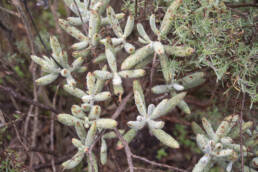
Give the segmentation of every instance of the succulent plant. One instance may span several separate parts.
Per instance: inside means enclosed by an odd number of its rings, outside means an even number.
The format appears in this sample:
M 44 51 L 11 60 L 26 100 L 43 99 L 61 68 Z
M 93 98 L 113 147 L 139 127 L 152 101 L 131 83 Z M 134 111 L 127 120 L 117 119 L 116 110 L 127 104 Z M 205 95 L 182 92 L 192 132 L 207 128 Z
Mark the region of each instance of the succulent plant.
M 136 121 L 130 121 L 127 123 L 130 128 L 133 128 L 128 133 L 130 132 L 130 136 L 134 136 L 129 138 L 129 134 L 125 134 L 126 141 L 130 141 L 136 135 L 136 131 L 140 130 L 145 126 L 147 125 L 151 133 L 159 140 L 164 144 L 172 148 L 179 148 L 179 145 L 177 141 L 171 136 L 161 129 L 165 126 L 163 121 L 156 121 L 155 119 L 165 115 L 169 112 L 183 99 L 186 94 L 184 92 L 177 95 L 170 99 L 166 99 L 162 100 L 155 108 L 155 105 L 151 104 L 148 107 L 148 111 L 146 108 L 143 91 L 139 82 L 140 81 L 134 80 L 133 84 L 135 103 L 140 114 L 139 116 L 138 114 Z M 119 144 L 118 147 L 119 149 Z
M 110 41 L 112 40 L 108 39 L 105 44 L 105 56 L 106 54 L 108 64 L 111 70 L 111 72 L 100 70 L 98 70 L 94 71 L 94 75 L 98 78 L 104 80 L 112 79 L 113 86 L 115 95 L 122 95 L 124 91 L 122 84 L 122 80 L 121 77 L 124 78 L 136 78 L 141 77 L 145 75 L 145 71 L 141 69 L 131 70 L 123 70 L 118 72 L 117 68 L 117 64 L 115 54 L 114 49 L 110 43 L 112 42 Z
M 79 139 L 73 138 L 72 141 L 73 145 L 78 149 L 77 153 L 69 160 L 65 161 L 62 165 L 64 169 L 71 169 L 77 166 L 83 159 L 86 153 L 88 153 L 89 149 L 93 142 L 95 138 L 97 130 L 96 123 L 93 123 L 90 128 L 87 134 L 85 139 L 81 140 L 83 139 L 77 140 Z M 95 164 L 91 164 L 89 159 L 91 158 L 87 157 L 88 161 L 88 165 L 89 169 L 90 169 L 92 165 L 94 167 L 94 171 L 96 172 L 98 171 L 96 158 L 95 157 L 94 153 L 92 151 L 92 155 L 93 163 Z M 91 171 L 93 171 L 92 170 L 88 170 Z
M 91 109 L 87 117 L 86 115 L 81 107 L 77 105 L 73 105 L 72 108 L 72 115 L 68 114 L 59 114 L 57 118 L 59 122 L 60 122 L 65 125 L 70 126 L 74 126 L 77 134 L 80 139 L 80 140 L 76 139 L 72 139 L 72 143 L 78 148 L 78 152 L 69 160 L 63 163 L 62 165 L 65 169 L 69 169 L 73 168 L 79 164 L 82 160 L 86 153 L 88 153 L 89 149 L 91 145 L 95 139 L 95 137 L 97 130 L 108 129 L 112 129 L 116 127 L 118 123 L 114 120 L 109 118 L 100 118 L 101 110 L 100 106 L 95 105 Z M 102 136 L 101 157 L 101 162 L 104 163 L 106 159 L 107 155 L 107 147 L 105 139 L 114 138 L 114 133 L 107 133 Z M 98 171 L 97 162 L 94 154 L 92 153 L 93 164 L 91 164 L 91 162 L 87 156 L 89 171 L 91 171 L 92 166 L 93 166 L 95 170 L 93 171 Z M 88 127 L 89 129 L 88 133 L 85 132 Z
M 180 91 L 189 89 L 200 85 L 204 83 L 205 82 L 204 73 L 202 72 L 197 72 L 190 74 L 180 79 L 176 80 L 172 77 L 170 82 L 167 84 L 161 85 L 157 85 L 153 87 L 152 88 L 152 92 L 155 94 L 160 94 L 170 92 L 172 97 L 173 95 L 174 97 L 176 91 Z M 187 114 L 190 114 L 191 112 L 189 107 L 186 103 L 186 102 L 182 100 L 178 105 L 178 106 L 181 110 Z M 172 76 L 176 75 L 174 74 L 176 73 L 172 72 Z
M 153 54 L 155 54 L 159 57 L 163 75 L 166 82 L 170 81 L 172 77 L 170 72 L 170 68 L 168 59 L 167 54 L 169 55 L 171 54 L 181 56 L 186 56 L 191 55 L 194 51 L 192 48 L 179 46 L 180 47 L 165 45 L 160 41 L 167 35 L 171 28 L 171 24 L 174 18 L 177 8 L 181 5 L 182 1 L 183 0 L 175 0 L 168 8 L 164 18 L 163 18 L 160 29 L 157 28 L 154 15 L 151 15 L 150 19 L 149 20 L 151 28 L 151 29 L 157 37 L 159 39 L 156 41 L 152 41 L 144 29 L 142 24 L 138 23 L 137 26 L 138 33 L 140 34 L 139 41 L 140 42 L 147 45 L 139 49 L 137 49 L 135 53 L 126 58 L 122 64 L 121 69 L 124 70 L 131 69 L 137 64 L 141 62 L 146 63 L 146 59 L 148 64 L 153 57 Z
M 107 146 L 106 139 L 111 139 L 116 138 L 116 133 L 115 135 L 114 131 L 110 131 L 112 132 L 108 132 L 104 134 L 101 138 L 100 156 L 100 160 L 102 165 L 105 165 L 106 164 L 108 155 L 107 154 L 108 148 Z M 124 132 L 124 130 L 119 130 L 120 134 L 123 134 Z
M 103 88 L 104 84 L 104 81 L 99 79 L 96 79 L 94 75 L 90 72 L 87 75 L 86 79 L 87 81 L 87 86 L 88 90 L 85 92 L 82 90 L 69 85 L 64 85 L 64 89 L 71 94 L 79 98 L 81 98 L 84 103 L 82 105 L 84 111 L 89 111 L 92 106 L 93 106 L 95 102 L 99 102 L 109 100 L 107 99 L 111 98 L 111 94 L 109 91 L 105 91 L 101 92 Z M 101 69 L 104 71 L 108 68 L 105 66 Z
M 73 56 L 77 58 L 78 57 L 85 57 L 90 53 L 92 48 L 97 46 L 98 45 L 101 38 L 100 37 L 100 33 L 101 26 L 108 24 L 112 22 L 108 17 L 105 18 L 101 16 L 104 11 L 109 3 L 109 0 L 101 1 L 103 0 L 96 0 L 90 1 L 86 0 L 83 2 L 76 0 L 76 5 L 73 0 L 65 0 L 66 5 L 79 17 L 69 17 L 67 20 L 59 19 L 59 23 L 62 28 L 69 34 L 79 41 L 79 42 L 72 45 L 72 49 L 77 50 L 73 52 Z M 88 22 L 88 26 L 87 35 L 85 35 L 80 31 L 72 25 L 81 25 L 83 20 L 84 23 Z M 124 16 L 125 15 L 121 14 L 116 15 L 114 14 L 116 20 L 116 17 L 120 19 L 124 17 Z M 77 6 L 79 8 L 79 12 L 77 8 Z
M 99 8 L 99 13 L 101 16 L 104 12 L 110 1 L 111 0 L 94 0 L 90 1 L 88 0 L 84 0 L 84 2 L 80 2 L 79 0 L 75 0 L 76 4 L 74 2 L 73 0 L 64 0 L 65 4 L 78 16 L 76 17 L 68 17 L 67 20 L 69 23 L 70 24 L 76 26 L 82 25 L 83 23 L 87 23 L 90 19 L 90 10 L 93 9 Z M 101 24 L 101 25 L 105 25 L 110 23 L 110 21 L 108 17 L 102 17 Z M 123 18 L 124 17 L 124 13 L 120 13 L 115 15 L 118 20 Z M 78 5 L 79 11 L 77 10 L 76 3 Z M 81 17 L 80 19 L 80 15 L 81 14 L 82 19 Z M 80 11 L 80 13 L 79 15 L 79 12 Z
M 134 17 L 131 15 L 128 16 L 124 31 L 124 33 L 122 30 L 118 20 L 116 19 L 115 14 L 115 13 L 112 7 L 108 7 L 107 10 L 107 15 L 110 21 L 110 24 L 117 38 L 111 38 L 112 44 L 115 46 L 122 44 L 126 52 L 130 54 L 134 53 L 135 49 L 135 47 L 131 44 L 126 41 L 126 38 L 132 33 L 134 26 Z M 106 41 L 106 39 L 104 39 L 100 41 L 103 43 L 107 42 Z
M 82 72 L 86 71 L 86 69 L 83 65 L 82 67 L 83 59 L 79 58 L 74 61 L 71 66 L 68 63 L 68 57 L 66 52 L 62 50 L 62 49 L 56 37 L 52 36 L 51 38 L 50 36 L 50 43 L 52 51 L 52 56 L 55 60 L 51 58 L 44 56 L 41 58 L 37 56 L 33 55 L 31 57 L 33 61 L 41 66 L 42 70 L 48 74 L 36 80 L 36 83 L 40 85 L 47 85 L 51 83 L 57 79 L 59 75 L 60 75 L 66 78 L 68 86 L 69 85 L 75 86 L 76 82 L 72 75 L 72 72 Z
M 206 133 L 204 136 L 204 131 L 195 123 L 192 124 L 194 131 L 198 133 L 196 139 L 197 143 L 200 148 L 205 154 L 198 162 L 194 167 L 193 172 L 203 172 L 207 171 L 216 163 L 224 167 L 228 172 L 232 170 L 232 164 L 238 160 L 240 156 L 240 144 L 236 144 L 231 136 L 234 132 L 239 134 L 239 128 L 232 128 L 237 124 L 239 117 L 238 115 L 232 115 L 225 117 L 219 126 L 215 132 L 212 127 L 210 122 L 206 118 L 202 118 L 202 123 Z M 248 122 L 243 124 L 243 132 L 246 132 L 252 125 Z M 243 144 L 243 152 L 246 157 L 247 154 L 247 149 Z

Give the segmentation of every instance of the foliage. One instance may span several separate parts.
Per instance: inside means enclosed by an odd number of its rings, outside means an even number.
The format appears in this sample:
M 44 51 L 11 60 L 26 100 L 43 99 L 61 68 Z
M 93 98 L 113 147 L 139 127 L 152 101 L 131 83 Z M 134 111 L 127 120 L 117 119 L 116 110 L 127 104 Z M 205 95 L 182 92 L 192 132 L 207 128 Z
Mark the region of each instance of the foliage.
M 236 92 L 248 95 L 250 99 L 250 110 L 258 100 L 257 91 L 257 63 L 258 45 L 255 31 L 257 14 L 257 9 L 253 8 L 240 10 L 240 16 L 244 13 L 245 17 L 239 17 L 228 6 L 230 2 L 210 0 L 157 0 L 150 2 L 125 0 L 123 2 L 122 13 L 117 13 L 109 4 L 110 0 L 64 0 L 65 5 L 74 13 L 67 18 L 63 19 L 65 8 L 58 9 L 63 15 L 57 14 L 59 26 L 72 37 L 72 45 L 68 49 L 59 43 L 60 36 L 48 34 L 44 28 L 39 31 L 46 43 L 50 39 L 46 46 L 52 50 L 51 54 L 44 55 L 32 55 L 31 59 L 41 67 L 41 77 L 36 80 L 37 84 L 41 86 L 62 84 L 66 92 L 78 99 L 77 103 L 72 102 L 71 113 L 59 113 L 57 119 L 60 123 L 74 128 L 78 137 L 70 140 L 77 151 L 72 158 L 61 164 L 64 169 L 74 169 L 80 165 L 84 167 L 83 160 L 86 156 L 88 166 L 87 171 L 98 171 L 99 160 L 103 166 L 108 162 L 111 139 L 117 139 L 117 134 L 114 130 L 119 131 L 125 141 L 129 144 L 141 134 L 144 133 L 143 129 L 147 127 L 150 135 L 154 136 L 162 143 L 175 151 L 184 148 L 190 149 L 190 154 L 205 153 L 193 167 L 193 172 L 218 171 L 223 168 L 227 171 L 233 171 L 241 167 L 241 156 L 246 157 L 243 168 L 255 171 L 258 152 L 257 129 L 251 121 L 246 122 L 237 115 L 230 115 L 221 121 L 222 114 L 230 114 L 230 110 L 221 105 L 217 106 L 214 102 L 223 104 L 217 96 L 213 87 L 205 88 L 205 83 L 212 81 L 218 82 L 221 96 L 231 95 Z M 23 59 L 15 53 L 9 53 L 4 58 L 11 66 L 5 65 L 5 70 L 11 67 L 17 78 L 24 80 L 29 76 L 26 66 L 27 59 Z M 110 116 L 112 110 L 122 111 L 117 105 L 122 102 L 123 94 L 133 92 L 134 101 L 130 102 L 132 113 L 121 120 Z M 172 133 L 173 137 L 164 130 L 165 120 L 170 118 L 171 110 L 182 112 L 175 120 L 193 120 L 187 126 L 176 124 Z M 202 91 L 203 87 L 211 93 L 211 107 L 202 106 L 198 109 L 192 106 L 188 98 L 195 94 L 199 97 L 204 97 Z M 18 53 L 28 56 L 29 48 L 24 38 L 15 42 Z M 11 160 L 7 158 L 1 162 L 0 170 L 16 171 Z M 51 14 L 44 11 L 42 17 L 44 21 L 48 21 L 51 28 L 55 27 L 55 21 Z M 168 149 L 161 148 L 156 152 L 156 158 L 160 160 L 169 157 Z M 34 42 L 39 47 L 37 51 L 41 54 L 44 50 L 38 37 Z M 0 78 L 0 83 L 15 83 L 9 76 L 4 79 Z M 120 149 L 125 146 L 120 137 L 116 148 Z M 122 126 L 125 121 L 130 129 L 116 130 Z M 194 139 L 188 130 L 192 124 L 192 131 L 197 135 Z M 95 145 L 99 146 L 98 154 L 92 149 Z M 198 119 L 202 115 L 202 128 L 198 123 Z M 153 9 L 144 9 L 149 4 L 154 5 Z M 144 16 L 140 16 L 143 12 L 139 8 L 144 10 Z M 66 80 L 58 79 L 60 75 Z M 189 92 L 187 98 L 185 90 Z M 200 149 L 196 147 L 195 140 Z M 245 143 L 240 143 L 241 138 Z M 135 14 L 137 8 L 139 14 Z M 113 88 L 109 88 L 110 82 Z M 166 128 L 169 126 L 166 120 Z M 84 86 L 84 77 L 86 81 Z

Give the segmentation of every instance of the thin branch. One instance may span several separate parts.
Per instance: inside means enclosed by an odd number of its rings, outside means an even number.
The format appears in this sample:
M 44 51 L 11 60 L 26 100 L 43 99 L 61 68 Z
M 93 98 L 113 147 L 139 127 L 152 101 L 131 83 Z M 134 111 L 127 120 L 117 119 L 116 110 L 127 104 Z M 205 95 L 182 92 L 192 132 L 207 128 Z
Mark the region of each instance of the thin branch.
M 80 19 L 82 23 L 83 29 L 86 35 L 87 35 L 87 28 L 86 24 L 83 20 L 82 16 L 77 3 L 75 0 L 73 0 L 74 3 L 78 12 Z
M 241 172 L 244 172 L 244 162 L 243 147 L 243 137 L 242 128 L 243 116 L 243 112 L 245 101 L 245 91 L 243 94 L 241 109 L 240 118 L 240 146 L 241 162 Z
M 15 120 L 11 121 L 7 123 L 2 123 L 0 124 L 0 128 L 9 127 L 12 125 L 13 125 L 21 121 L 23 121 L 23 119 L 24 119 L 26 115 L 22 115 L 21 117 Z
M 62 70 L 63 68 L 60 63 L 57 62 L 57 61 L 49 52 L 46 45 L 43 40 L 35 23 L 31 13 L 27 5 L 27 1 L 25 0 L 23 1 L 22 1 L 24 5 L 25 9 L 28 14 L 31 21 L 32 25 L 34 28 L 36 32 L 37 36 L 38 36 L 41 43 L 46 51 L 47 55 L 58 65 L 56 66 L 59 66 Z M 13 0 L 14 2 L 19 3 L 19 0 Z
M 8 9 L 4 8 L 0 6 L 0 10 L 1 10 L 7 13 L 15 16 L 19 18 L 21 17 L 19 14 L 19 13 L 12 11 Z
M 136 159 L 138 159 L 145 162 L 150 164 L 154 166 L 157 166 L 167 168 L 173 170 L 175 170 L 181 172 L 187 172 L 187 171 L 176 167 L 164 164 L 158 163 L 154 161 L 149 160 L 143 157 L 135 155 L 136 154 L 131 154 L 132 157 Z
M 230 8 L 236 8 L 247 7 L 251 7 L 258 8 L 258 4 L 250 3 L 246 3 L 232 4 L 226 3 L 226 6 Z
M 129 167 L 130 172 L 134 172 L 134 168 L 132 158 L 132 153 L 130 149 L 128 144 L 120 133 L 116 127 L 114 130 L 116 135 L 123 144 L 125 148 L 125 152 L 126 154 Z
M 6 87 L 2 85 L 0 85 L 0 90 L 1 90 L 11 95 L 16 98 L 29 104 L 32 104 L 41 108 L 44 109 L 51 111 L 57 114 L 60 112 L 52 107 L 45 105 L 33 100 L 30 99 L 32 98 L 28 98 L 21 95 L 13 90 L 12 88 Z
M 137 19 L 137 12 L 138 4 L 138 0 L 135 0 L 135 19 Z
M 118 108 L 117 108 L 115 112 L 112 116 L 111 118 L 114 119 L 118 118 L 122 111 L 124 110 L 127 103 L 129 101 L 133 94 L 133 92 L 130 92 L 122 101 Z
M 55 117 L 55 115 L 52 111 L 51 115 L 51 119 L 50 134 L 50 150 L 53 151 L 55 150 L 54 143 L 54 131 L 55 127 L 54 129 L 55 119 L 54 121 Z M 53 108 L 57 107 L 56 106 L 56 102 L 57 96 L 59 90 L 59 86 L 58 84 L 53 100 Z M 56 172 L 55 161 L 55 159 L 52 155 L 51 160 L 52 168 L 53 172 Z

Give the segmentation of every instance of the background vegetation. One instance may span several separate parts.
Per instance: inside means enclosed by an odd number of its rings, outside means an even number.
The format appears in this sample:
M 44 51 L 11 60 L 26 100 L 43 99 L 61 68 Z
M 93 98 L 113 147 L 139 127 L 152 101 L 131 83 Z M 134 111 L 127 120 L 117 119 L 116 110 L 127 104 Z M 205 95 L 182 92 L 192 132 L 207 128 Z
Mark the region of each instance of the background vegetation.
M 189 90 L 185 100 L 190 106 L 192 113 L 186 116 L 178 108 L 162 119 L 166 121 L 165 130 L 176 138 L 181 145 L 180 149 L 170 149 L 157 141 L 154 137 L 150 137 L 147 129 L 139 133 L 129 145 L 133 153 L 146 158 L 163 164 L 172 165 L 190 172 L 202 154 L 195 141 L 195 135 L 190 127 L 192 122 L 200 123 L 200 119 L 205 116 L 216 127 L 222 119 L 230 114 L 239 114 L 244 121 L 254 121 L 253 131 L 257 123 L 257 117 L 258 53 L 258 1 L 244 0 L 212 1 L 198 0 L 183 0 L 183 4 L 176 15 L 172 29 L 166 40 L 169 44 L 178 45 L 189 45 L 195 49 L 195 53 L 188 57 L 170 57 L 170 66 L 175 69 L 177 79 L 195 71 L 203 71 L 206 75 L 206 82 L 197 88 Z M 49 52 L 49 35 L 57 36 L 63 47 L 68 52 L 71 62 L 73 58 L 70 46 L 76 41 L 58 27 L 58 18 L 65 18 L 72 15 L 62 1 L 54 0 L 41 6 L 37 5 L 40 1 L 27 1 L 28 11 L 21 1 L 14 0 L 10 1 L 0 1 L 0 152 L 0 171 L 61 171 L 60 164 L 71 157 L 76 150 L 71 144 L 71 138 L 76 137 L 74 130 L 61 124 L 56 121 L 56 112 L 70 112 L 71 105 L 79 102 L 77 98 L 72 97 L 62 89 L 64 81 L 61 77 L 53 84 L 44 87 L 36 85 L 34 81 L 41 76 L 40 68 L 31 61 L 30 54 L 36 54 L 40 56 L 47 51 L 39 39 L 38 34 L 40 34 Z M 148 18 L 153 12 L 156 16 L 156 22 L 159 23 L 163 17 L 167 7 L 172 1 L 168 0 L 138 0 L 137 5 L 132 0 L 111 0 L 111 6 L 118 12 L 123 11 L 126 15 L 131 14 L 136 16 L 137 22 L 141 22 L 150 37 L 155 37 L 149 27 Z M 126 157 L 123 151 L 115 150 L 116 139 L 108 142 L 109 150 L 109 160 L 106 166 L 100 166 L 101 171 L 125 171 L 127 167 Z M 118 119 L 119 123 L 119 128 L 128 129 L 126 122 L 135 118 L 136 109 L 132 95 L 128 100 L 126 106 Z M 163 97 L 150 95 L 150 87 L 146 86 L 145 98 L 148 103 L 158 103 Z M 104 112 L 112 114 L 119 105 L 117 97 L 113 97 L 111 103 L 104 108 Z M 147 171 L 151 167 L 142 161 L 134 160 L 134 165 L 138 171 Z M 152 66 L 151 64 L 146 67 L 147 75 L 141 80 L 144 85 L 149 85 L 149 79 Z M 153 84 L 160 83 L 162 76 L 159 67 L 156 67 Z M 132 84 L 129 80 L 125 84 L 125 92 L 123 99 L 129 96 Z M 135 41 L 138 37 L 136 30 L 129 38 L 129 42 L 139 47 L 139 43 Z M 75 76 L 81 87 L 85 87 L 85 75 Z M 91 70 L 99 67 L 92 64 L 92 58 L 87 58 L 85 65 Z M 82 162 L 73 172 L 85 170 L 87 162 Z M 153 166 L 151 171 L 167 171 L 164 167 Z M 104 32 L 108 35 L 114 34 L 108 26 Z M 31 14 L 37 27 L 38 32 L 34 27 L 28 12 Z M 218 167 L 214 167 L 211 171 L 224 171 Z M 248 163 L 248 158 L 243 160 Z M 127 21 L 123 20 L 122 25 Z

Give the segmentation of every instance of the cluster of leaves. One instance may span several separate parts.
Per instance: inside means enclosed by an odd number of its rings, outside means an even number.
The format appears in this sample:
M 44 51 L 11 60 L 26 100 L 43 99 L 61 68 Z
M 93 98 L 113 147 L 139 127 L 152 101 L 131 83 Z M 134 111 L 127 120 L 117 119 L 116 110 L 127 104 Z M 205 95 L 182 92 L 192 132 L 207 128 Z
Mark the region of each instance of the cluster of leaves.
M 162 143 L 172 148 L 179 148 L 179 143 L 170 135 L 163 130 L 165 123 L 156 119 L 167 114 L 177 106 L 186 114 L 190 114 L 191 110 L 184 100 L 186 92 L 176 93 L 185 90 L 199 86 L 205 82 L 204 72 L 195 72 L 180 79 L 176 79 L 177 70 L 172 65 L 175 58 L 183 58 L 194 54 L 198 56 L 198 60 L 189 60 L 189 64 L 194 64 L 198 67 L 205 65 L 213 68 L 219 81 L 231 66 L 222 56 L 236 56 L 235 48 L 241 45 L 238 40 L 224 34 L 230 34 L 234 38 L 239 31 L 231 27 L 232 23 L 237 24 L 239 20 L 234 20 L 226 10 L 225 4 L 211 1 L 203 1 L 199 3 L 191 1 L 174 0 L 168 7 L 159 27 L 154 14 L 149 17 L 150 28 L 157 39 L 151 39 L 140 22 L 136 25 L 139 36 L 139 42 L 144 45 L 137 49 L 127 40 L 134 28 L 134 18 L 131 14 L 128 17 L 123 31 L 119 22 L 125 14 L 116 14 L 112 8 L 108 6 L 109 1 L 95 0 L 81 2 L 77 0 L 64 0 L 67 5 L 77 17 L 69 17 L 65 20 L 59 18 L 59 25 L 70 35 L 79 41 L 71 46 L 73 50 L 74 62 L 69 66 L 67 53 L 62 50 L 56 37 L 50 37 L 50 45 L 53 53 L 51 57 L 44 57 L 31 56 L 32 60 L 41 66 L 46 75 L 36 80 L 39 85 L 46 85 L 51 83 L 61 75 L 66 78 L 65 91 L 82 100 L 83 104 L 79 105 L 73 105 L 71 109 L 72 114 L 58 114 L 58 120 L 65 125 L 74 127 L 79 139 L 73 138 L 72 143 L 79 150 L 72 158 L 62 164 L 65 169 L 71 169 L 78 165 L 87 153 L 88 167 L 89 171 L 98 171 L 96 156 L 93 152 L 89 152 L 98 134 L 108 129 L 115 129 L 119 123 L 114 119 L 102 117 L 101 106 L 96 103 L 109 100 L 113 94 L 122 97 L 124 90 L 122 78 L 139 78 L 144 76 L 147 72 L 142 68 L 159 58 L 164 84 L 155 86 L 150 90 L 155 94 L 169 93 L 171 98 L 162 100 L 156 107 L 152 104 L 146 106 L 143 89 L 138 79 L 133 81 L 133 88 L 135 103 L 139 113 L 135 120 L 127 123 L 130 128 L 123 136 L 128 144 L 144 126 L 148 126 L 150 132 Z M 197 135 L 197 143 L 205 154 L 196 165 L 193 170 L 195 172 L 209 170 L 216 161 L 223 165 L 229 162 L 226 168 L 230 172 L 234 161 L 238 161 L 240 156 L 240 145 L 233 143 L 234 136 L 226 137 L 238 120 L 238 115 L 226 117 L 215 133 L 207 120 L 203 118 L 203 125 L 206 133 L 196 124 L 194 130 L 198 128 L 201 133 Z M 84 60 L 94 56 L 96 48 L 101 50 L 104 44 L 105 53 L 100 53 L 92 62 L 96 64 L 101 64 L 107 62 L 110 72 L 105 63 L 101 70 L 96 70 L 87 74 L 87 91 L 77 88 L 76 81 L 73 77 L 74 73 L 83 73 L 88 69 L 83 65 Z M 235 73 L 241 82 L 242 91 L 247 92 L 254 102 L 257 98 L 256 91 L 253 86 L 254 82 L 246 83 L 246 75 L 252 79 L 251 73 L 255 69 L 249 66 L 248 58 L 257 52 L 254 48 L 245 60 L 245 69 L 245 73 Z M 106 139 L 116 138 L 115 132 L 107 132 L 101 136 L 100 158 L 102 165 L 106 163 L 108 155 Z M 123 61 L 119 71 L 117 54 L 123 50 L 129 56 Z M 115 36 L 102 37 L 102 28 L 106 29 L 110 25 Z M 113 92 L 105 91 L 105 80 L 112 80 Z M 243 123 L 243 128 L 247 130 L 251 127 L 250 123 Z M 116 147 L 120 150 L 123 146 L 122 142 L 118 142 Z M 75 27 L 83 25 L 83 33 Z M 238 55 L 245 54 L 247 50 L 240 50 Z M 247 148 L 243 147 L 244 152 L 248 155 Z M 174 33 L 173 39 L 169 36 Z M 239 130 L 233 132 L 239 134 Z M 256 140 L 252 136 L 251 141 Z M 255 156 L 257 152 L 250 155 Z M 106 16 L 103 15 L 106 9 Z

